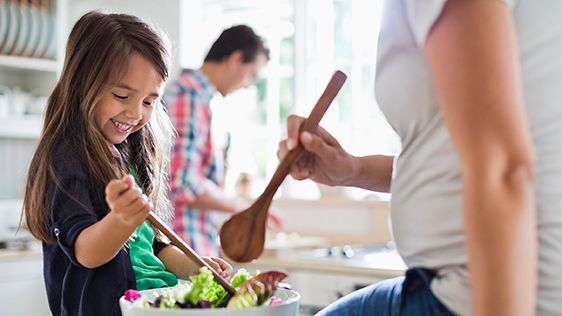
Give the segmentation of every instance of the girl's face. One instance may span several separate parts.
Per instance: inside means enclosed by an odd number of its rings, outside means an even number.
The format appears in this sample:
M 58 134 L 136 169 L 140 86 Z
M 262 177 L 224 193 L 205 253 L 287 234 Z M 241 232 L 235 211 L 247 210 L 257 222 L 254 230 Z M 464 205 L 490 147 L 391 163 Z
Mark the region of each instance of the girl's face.
M 138 54 L 134 54 L 129 58 L 127 71 L 121 79 L 117 82 L 111 83 L 108 91 L 103 95 L 101 100 L 97 105 L 95 116 L 96 124 L 110 146 L 121 143 L 131 134 L 141 129 L 150 120 L 153 109 L 160 97 L 164 86 L 164 82 L 152 64 L 146 59 Z

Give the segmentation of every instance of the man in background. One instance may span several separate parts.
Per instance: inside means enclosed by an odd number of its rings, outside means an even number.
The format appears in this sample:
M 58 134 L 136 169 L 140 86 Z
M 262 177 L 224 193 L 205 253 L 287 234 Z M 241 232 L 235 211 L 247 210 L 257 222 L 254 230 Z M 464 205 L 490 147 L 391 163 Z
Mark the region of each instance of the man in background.
M 217 92 L 224 96 L 240 88 L 246 87 L 254 83 L 260 70 L 269 61 L 269 51 L 260 37 L 247 25 L 238 25 L 224 30 L 211 47 L 200 69 L 184 69 L 177 80 L 169 85 L 164 97 L 167 109 L 178 135 L 173 148 L 170 173 L 170 196 L 175 212 L 173 227 L 176 233 L 180 236 L 199 254 L 205 256 L 219 256 L 218 234 L 223 217 L 220 213 L 231 215 L 248 207 L 238 199 L 228 197 L 223 190 L 224 176 L 223 160 L 212 141 L 210 101 Z M 280 221 L 275 215 L 270 215 L 270 219 L 280 225 Z

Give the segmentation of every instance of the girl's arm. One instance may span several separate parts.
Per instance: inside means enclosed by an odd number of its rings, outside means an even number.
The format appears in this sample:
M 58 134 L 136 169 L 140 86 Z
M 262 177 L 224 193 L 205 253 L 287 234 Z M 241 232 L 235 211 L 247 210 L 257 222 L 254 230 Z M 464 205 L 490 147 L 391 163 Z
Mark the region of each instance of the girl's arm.
M 449 0 L 445 6 L 441 16 L 432 29 L 425 45 L 425 52 L 429 62 L 438 99 L 453 141 L 460 156 L 463 179 L 463 212 L 472 289 L 473 315 L 534 315 L 537 286 L 537 229 L 533 182 L 533 149 L 525 115 L 513 22 L 509 8 L 500 1 L 476 0 Z
M 137 188 L 133 184 L 133 180 L 131 176 L 125 176 L 123 179 L 111 181 L 106 188 L 106 199 L 111 210 L 103 219 L 83 230 L 78 236 L 75 243 L 75 256 L 79 263 L 88 268 L 96 268 L 110 261 L 120 250 L 135 230 L 146 218 L 150 209 L 150 204 L 146 196 Z
M 166 269 L 167 270 L 175 274 L 179 279 L 187 279 L 191 275 L 198 273 L 199 266 L 185 255 L 180 249 L 172 245 L 169 245 L 160 251 L 157 256 L 163 262 Z M 203 257 L 204 260 L 224 278 L 229 278 L 233 270 L 230 264 L 222 259 L 214 257 Z

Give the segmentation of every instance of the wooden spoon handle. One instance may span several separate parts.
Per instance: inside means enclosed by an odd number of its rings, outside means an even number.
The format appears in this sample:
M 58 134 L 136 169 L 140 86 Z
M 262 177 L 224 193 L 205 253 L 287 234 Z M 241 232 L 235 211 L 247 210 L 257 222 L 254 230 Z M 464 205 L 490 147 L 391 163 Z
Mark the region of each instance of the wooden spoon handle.
M 212 273 L 216 281 L 225 288 L 227 292 L 233 295 L 237 292 L 236 291 L 229 282 L 224 279 L 187 244 L 164 222 L 152 211 L 149 212 L 148 219 L 151 224 L 160 230 L 165 236 L 169 238 L 172 243 L 186 254 L 190 258 L 196 262 L 200 266 L 204 266 L 208 268 Z
M 347 77 L 343 72 L 337 70 L 331 78 L 324 91 L 313 108 L 309 116 L 301 126 L 300 131 L 301 132 L 305 131 L 315 133 L 318 125 L 323 116 L 345 82 Z M 271 180 L 264 191 L 263 197 L 273 196 L 290 171 L 293 165 L 304 151 L 304 148 L 299 144 L 298 146 L 289 152 L 279 164 Z

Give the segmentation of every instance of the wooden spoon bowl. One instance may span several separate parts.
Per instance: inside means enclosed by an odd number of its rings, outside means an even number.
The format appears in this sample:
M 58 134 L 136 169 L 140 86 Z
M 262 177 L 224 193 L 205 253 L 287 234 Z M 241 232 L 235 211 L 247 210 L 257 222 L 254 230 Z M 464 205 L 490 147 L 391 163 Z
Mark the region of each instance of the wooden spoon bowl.
M 248 262 L 259 257 L 263 251 L 265 241 L 266 223 L 270 206 L 274 195 L 281 184 L 289 173 L 292 167 L 304 151 L 303 147 L 299 144 L 298 146 L 289 152 L 279 164 L 272 178 L 262 194 L 257 199 L 249 208 L 234 215 L 227 221 L 223 225 L 220 231 L 220 236 L 221 246 L 224 254 L 234 261 L 241 262 Z M 334 74 L 308 117 L 301 126 L 300 132 L 305 131 L 315 133 L 319 122 L 343 85 L 347 77 L 344 73 L 338 70 Z

